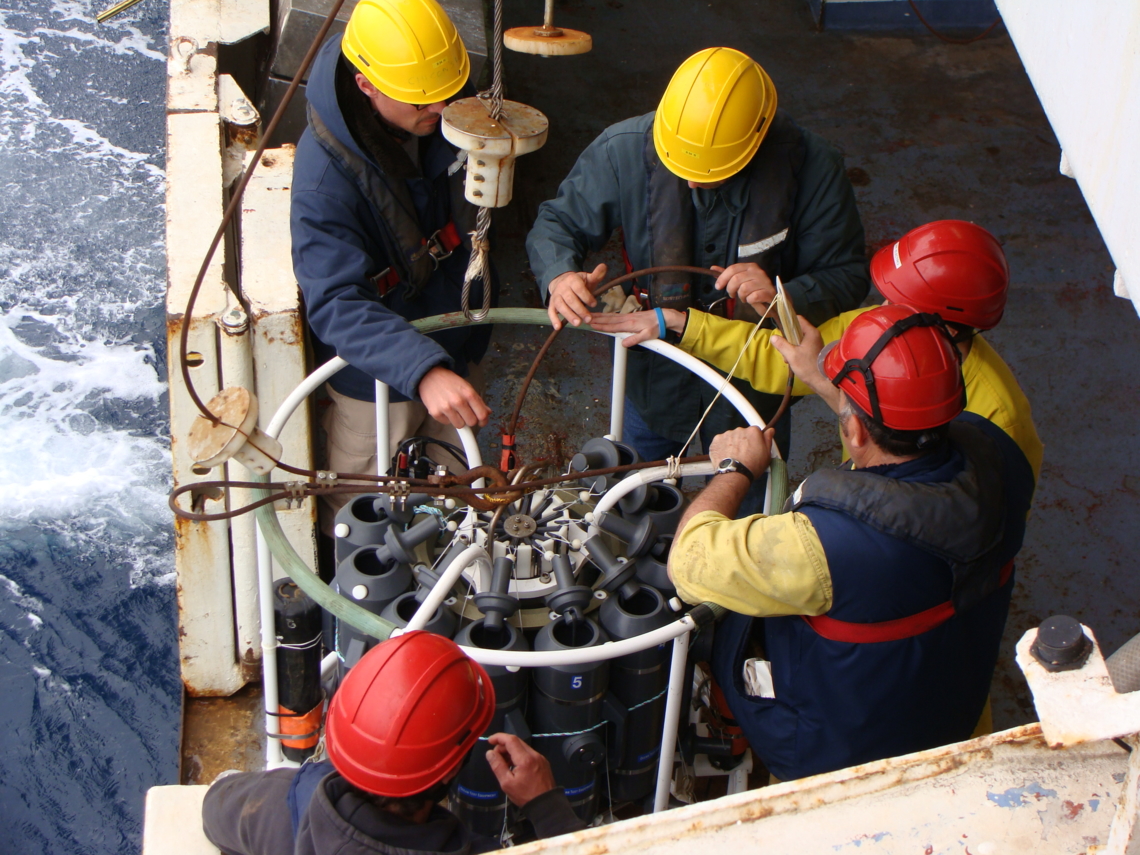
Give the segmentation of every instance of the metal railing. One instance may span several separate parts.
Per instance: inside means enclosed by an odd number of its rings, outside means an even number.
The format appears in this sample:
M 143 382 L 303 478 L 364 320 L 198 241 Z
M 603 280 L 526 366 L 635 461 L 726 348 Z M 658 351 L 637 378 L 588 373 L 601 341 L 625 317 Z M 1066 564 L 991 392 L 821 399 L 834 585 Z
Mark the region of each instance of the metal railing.
M 272 587 L 272 554 L 300 587 L 321 602 L 330 595 L 341 600 L 336 615 L 364 632 L 383 638 L 395 633 L 421 628 L 453 587 L 460 575 L 474 564 L 483 562 L 490 573 L 490 558 L 483 547 L 473 544 L 455 559 L 433 587 L 405 629 L 399 630 L 334 592 L 304 564 L 281 532 L 272 503 L 258 511 L 258 578 L 261 607 L 261 633 L 267 742 L 266 767 L 293 765 L 282 756 L 275 713 L 278 703 Z M 553 651 L 508 651 L 463 647 L 464 652 L 480 664 L 518 668 L 569 665 L 613 659 L 673 641 L 654 808 L 655 813 L 667 807 L 674 752 L 664 746 L 675 746 L 680 722 L 689 635 L 699 625 L 692 612 L 659 629 L 632 638 L 588 648 Z M 743 395 L 707 364 L 663 341 L 645 341 L 641 346 L 683 366 L 721 392 L 749 424 L 763 428 L 763 420 Z M 482 321 L 468 321 L 455 313 L 412 322 L 422 332 L 480 323 L 550 325 L 546 312 L 538 309 L 495 309 Z M 264 431 L 276 438 L 301 402 L 348 363 L 337 356 L 317 369 L 284 400 Z M 621 439 L 627 354 L 620 334 L 615 335 L 610 432 L 611 439 Z M 632 472 L 603 495 L 595 509 L 595 515 L 611 509 L 622 496 L 639 486 L 669 477 L 670 469 L 664 466 Z M 378 474 L 386 475 L 389 456 L 388 387 L 377 381 L 376 408 Z M 776 478 L 787 480 L 778 449 L 773 445 L 773 477 L 767 478 L 764 511 L 770 513 Z M 459 432 L 468 461 L 475 467 L 483 463 L 473 431 L 466 427 Z M 712 475 L 713 463 L 705 462 L 680 465 L 680 476 Z M 335 665 L 337 653 L 330 653 L 322 664 L 322 673 Z M 705 615 L 715 615 L 721 608 L 707 603 Z M 597 332 L 585 326 L 570 329 Z M 787 492 L 782 483 L 775 494 Z

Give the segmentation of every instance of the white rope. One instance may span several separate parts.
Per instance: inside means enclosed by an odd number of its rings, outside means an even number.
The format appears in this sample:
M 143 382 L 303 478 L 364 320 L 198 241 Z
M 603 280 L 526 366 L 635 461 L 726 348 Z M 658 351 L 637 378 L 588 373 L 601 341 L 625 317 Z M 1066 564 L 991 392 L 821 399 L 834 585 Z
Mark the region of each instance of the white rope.
M 756 323 L 745 342 L 732 367 L 727 374 L 712 400 L 704 412 L 678 454 L 666 459 L 669 478 L 680 478 L 680 458 L 696 436 L 713 407 L 720 398 L 724 390 L 729 384 L 746 351 L 760 330 L 763 323 L 776 304 L 775 299 Z

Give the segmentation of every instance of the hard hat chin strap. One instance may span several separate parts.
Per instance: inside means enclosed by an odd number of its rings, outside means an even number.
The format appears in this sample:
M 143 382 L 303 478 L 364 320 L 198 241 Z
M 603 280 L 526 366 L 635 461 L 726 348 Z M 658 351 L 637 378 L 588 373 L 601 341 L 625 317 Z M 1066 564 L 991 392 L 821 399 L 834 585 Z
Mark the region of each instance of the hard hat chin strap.
M 939 315 L 931 313 L 918 313 L 895 322 L 892 326 L 885 330 L 861 359 L 848 359 L 836 375 L 831 381 L 834 386 L 839 387 L 841 382 L 851 373 L 858 372 L 863 377 L 871 405 L 871 415 L 875 422 L 884 426 L 872 365 L 892 339 L 911 329 L 921 327 L 936 327 L 953 346 L 953 339 L 944 321 Z M 958 353 L 955 346 L 953 352 Z

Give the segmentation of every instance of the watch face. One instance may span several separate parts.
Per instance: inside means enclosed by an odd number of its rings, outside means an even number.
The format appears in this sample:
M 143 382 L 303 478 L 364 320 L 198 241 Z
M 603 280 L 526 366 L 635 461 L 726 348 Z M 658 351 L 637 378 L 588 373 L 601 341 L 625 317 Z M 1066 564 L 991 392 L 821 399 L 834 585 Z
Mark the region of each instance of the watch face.
M 728 470 L 735 471 L 736 467 L 736 461 L 731 458 L 724 458 L 718 463 L 717 470 Z

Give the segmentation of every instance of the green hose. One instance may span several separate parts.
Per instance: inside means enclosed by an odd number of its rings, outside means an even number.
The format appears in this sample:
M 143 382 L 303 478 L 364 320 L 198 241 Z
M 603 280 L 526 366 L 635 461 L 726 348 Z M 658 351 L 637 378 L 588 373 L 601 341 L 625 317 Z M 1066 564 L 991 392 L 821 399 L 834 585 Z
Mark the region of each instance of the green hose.
M 387 639 L 395 629 L 396 625 L 370 612 L 336 592 L 307 567 L 286 537 L 280 525 L 273 502 L 256 509 L 258 525 L 274 557 L 291 580 L 319 605 L 334 616 L 360 631 L 381 640 Z M 268 490 L 254 490 L 255 500 L 268 497 Z M 268 475 L 253 474 L 253 480 L 268 483 Z
M 361 632 L 382 640 L 386 640 L 397 627 L 393 624 L 370 612 L 334 591 L 311 570 L 298 555 L 281 528 L 273 502 L 256 509 L 258 525 L 273 556 L 291 580 L 319 605 L 335 617 Z M 546 326 L 550 324 L 546 311 L 541 309 L 497 308 L 490 311 L 485 319 L 475 322 L 468 321 L 460 312 L 440 315 L 413 321 L 412 325 L 423 333 L 470 325 L 500 323 Z M 787 474 L 785 462 L 773 459 L 770 474 L 773 478 L 772 507 L 782 506 L 787 496 Z M 255 500 L 269 497 L 268 490 L 254 490 Z M 253 480 L 268 483 L 268 476 L 254 474 Z M 569 329 L 590 330 L 587 324 Z M 709 607 L 719 612 L 721 607 L 708 603 Z
M 787 464 L 785 460 L 773 457 L 769 464 L 769 476 L 771 483 L 771 497 L 770 510 L 773 515 L 782 513 L 783 509 L 788 497 L 789 489 Z
M 469 326 L 500 323 L 545 326 L 551 326 L 546 310 L 540 309 L 509 308 L 492 308 L 485 319 L 477 321 L 468 321 L 463 314 L 458 312 L 424 318 L 410 322 L 413 327 L 422 332 L 432 332 L 447 329 Z M 575 327 L 571 325 L 567 328 L 574 330 L 589 330 L 588 324 Z

